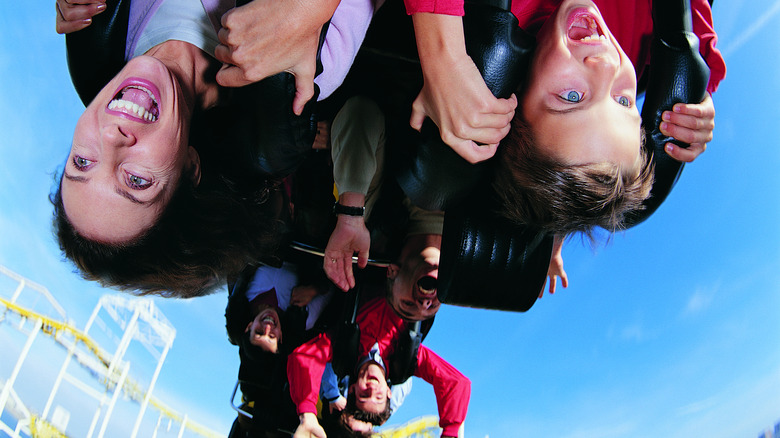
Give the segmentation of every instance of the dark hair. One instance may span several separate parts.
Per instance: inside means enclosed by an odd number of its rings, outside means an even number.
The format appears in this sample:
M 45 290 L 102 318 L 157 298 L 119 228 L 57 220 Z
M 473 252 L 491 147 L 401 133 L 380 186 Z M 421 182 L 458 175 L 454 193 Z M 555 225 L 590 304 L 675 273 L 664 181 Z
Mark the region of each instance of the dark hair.
M 53 227 L 63 254 L 76 265 L 83 278 L 98 282 L 104 286 L 130 291 L 138 295 L 157 294 L 162 296 L 186 298 L 204 295 L 214 291 L 229 275 L 235 275 L 247 265 L 276 250 L 284 225 L 278 218 L 280 206 L 274 204 L 281 194 L 273 182 L 263 180 L 252 190 L 243 190 L 223 177 L 220 184 L 203 184 L 196 188 L 187 175 L 183 175 L 175 192 L 158 221 L 144 233 L 128 242 L 120 243 L 106 243 L 88 239 L 78 233 L 68 219 L 63 204 L 61 192 L 62 173 L 57 181 L 57 189 L 49 198 L 54 206 Z
M 330 413 L 328 409 L 323 409 L 321 425 L 329 438 L 369 438 L 373 436 L 373 433 L 353 430 L 347 422 L 350 417 L 352 417 L 352 413 L 348 412 L 347 410 Z
M 534 226 L 549 232 L 565 235 L 576 232 L 582 232 L 592 239 L 594 228 L 599 227 L 611 232 L 626 228 L 624 222 L 628 213 L 642 209 L 644 200 L 649 196 L 653 181 L 653 165 L 651 159 L 642 147 L 639 162 L 630 168 L 612 163 L 592 163 L 576 165 L 563 164 L 539 153 L 529 125 L 519 117 L 515 117 L 509 135 L 499 147 L 493 186 L 501 204 L 500 214 L 517 223 Z M 640 134 L 643 147 L 645 138 L 643 129 Z
M 379 413 L 374 413 L 358 409 L 356 405 L 356 397 L 353 391 L 347 396 L 347 403 L 346 412 L 352 415 L 357 420 L 370 423 L 376 426 L 380 426 L 386 422 L 391 415 L 390 400 L 388 399 L 384 410 Z

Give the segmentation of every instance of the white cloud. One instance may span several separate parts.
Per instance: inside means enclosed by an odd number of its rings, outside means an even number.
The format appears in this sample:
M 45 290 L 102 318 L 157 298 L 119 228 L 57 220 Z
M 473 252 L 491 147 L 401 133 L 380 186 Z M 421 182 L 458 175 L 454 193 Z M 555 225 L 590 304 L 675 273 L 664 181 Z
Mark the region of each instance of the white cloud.
M 707 309 L 713 301 L 714 292 L 708 292 L 700 288 L 698 288 L 689 298 L 684 310 L 684 315 L 688 316 L 690 315 L 697 314 Z
M 620 336 L 622 340 L 639 342 L 645 339 L 645 333 L 643 327 L 638 323 L 636 323 L 623 328 L 621 331 Z

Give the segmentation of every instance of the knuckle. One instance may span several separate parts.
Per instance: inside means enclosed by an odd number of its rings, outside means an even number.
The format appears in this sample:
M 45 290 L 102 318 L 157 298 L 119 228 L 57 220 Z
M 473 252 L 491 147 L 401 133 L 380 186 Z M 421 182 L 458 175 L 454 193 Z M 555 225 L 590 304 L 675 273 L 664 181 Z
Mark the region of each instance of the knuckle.
M 453 124 L 452 130 L 455 136 L 459 138 L 464 138 L 467 136 L 468 126 L 466 123 L 461 122 L 457 122 Z

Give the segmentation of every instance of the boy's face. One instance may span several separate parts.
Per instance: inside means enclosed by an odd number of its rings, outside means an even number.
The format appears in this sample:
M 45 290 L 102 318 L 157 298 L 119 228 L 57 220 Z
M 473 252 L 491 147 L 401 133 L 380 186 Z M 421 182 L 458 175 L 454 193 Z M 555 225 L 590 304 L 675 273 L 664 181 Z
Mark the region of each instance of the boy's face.
M 362 365 L 358 372 L 356 382 L 352 384 L 350 390 L 355 392 L 355 400 L 357 409 L 377 414 L 384 411 L 391 395 L 391 391 L 388 385 L 383 368 L 378 365 L 374 362 L 370 361 Z
M 282 333 L 281 326 L 278 314 L 274 308 L 266 308 L 257 315 L 247 328 L 249 335 L 249 339 L 252 344 L 260 347 L 264 350 L 273 353 L 278 353 L 278 345 L 282 338 Z
M 543 153 L 549 157 L 569 165 L 603 162 L 610 162 L 630 167 L 637 163 L 640 151 L 640 131 L 641 119 L 636 106 L 637 80 L 633 65 L 608 29 L 597 7 L 590 0 L 565 0 L 551 17 L 547 20 L 537 36 L 537 46 L 531 68 L 529 81 L 521 105 L 524 118 L 529 124 Z

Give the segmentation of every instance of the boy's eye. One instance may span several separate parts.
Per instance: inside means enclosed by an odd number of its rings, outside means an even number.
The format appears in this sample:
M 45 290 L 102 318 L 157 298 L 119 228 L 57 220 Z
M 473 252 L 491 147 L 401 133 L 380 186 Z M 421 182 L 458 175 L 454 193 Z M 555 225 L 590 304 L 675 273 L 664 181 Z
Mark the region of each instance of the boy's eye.
M 559 95 L 562 99 L 568 102 L 575 103 L 579 102 L 581 101 L 583 97 L 583 93 L 577 92 L 579 91 L 569 90 L 571 91 L 566 91 Z
M 615 100 L 621 105 L 626 107 L 629 108 L 631 107 L 631 102 L 629 98 L 625 96 L 617 96 Z

